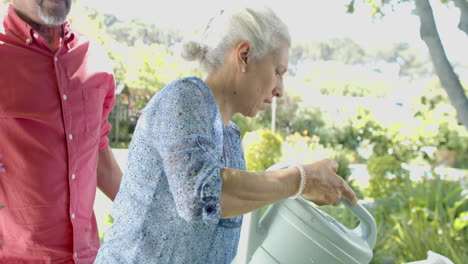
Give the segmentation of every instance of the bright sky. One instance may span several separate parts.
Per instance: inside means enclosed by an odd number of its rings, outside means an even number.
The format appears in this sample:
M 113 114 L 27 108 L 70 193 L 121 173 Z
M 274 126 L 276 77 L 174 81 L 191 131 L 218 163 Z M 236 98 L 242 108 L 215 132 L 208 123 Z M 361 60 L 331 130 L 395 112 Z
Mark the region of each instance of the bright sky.
M 365 47 L 380 44 L 387 44 L 399 41 L 405 41 L 410 43 L 417 49 L 427 49 L 419 37 L 419 18 L 410 12 L 415 6 L 411 4 L 400 5 L 394 12 L 389 12 L 383 19 L 374 21 L 369 17 L 369 9 L 356 1 L 356 14 L 347 14 L 344 6 L 349 0 L 265 0 L 283 19 L 289 26 L 293 40 L 325 40 L 332 37 L 350 37 Z M 186 31 L 204 27 L 207 21 L 221 5 L 234 1 L 208 0 L 191 1 L 187 0 L 99 0 L 80 0 L 80 3 L 92 6 L 104 13 L 112 13 L 122 19 L 139 18 L 157 25 L 176 27 Z M 439 0 L 432 0 L 431 3 L 433 7 L 441 36 L 449 58 L 454 58 L 468 66 L 468 53 L 466 49 L 468 45 L 468 36 L 456 28 L 460 14 L 457 8 L 442 5 Z

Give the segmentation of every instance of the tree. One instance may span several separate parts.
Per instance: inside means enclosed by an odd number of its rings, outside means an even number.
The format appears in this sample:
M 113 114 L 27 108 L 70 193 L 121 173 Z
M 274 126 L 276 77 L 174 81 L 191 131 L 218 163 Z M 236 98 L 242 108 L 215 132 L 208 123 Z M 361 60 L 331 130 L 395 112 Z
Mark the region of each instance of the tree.
M 183 33 L 176 29 L 166 28 L 160 28 L 153 24 L 146 23 L 138 19 L 134 19 L 126 21 L 121 21 L 113 15 L 105 15 L 104 22 L 106 28 L 106 32 L 116 40 L 125 43 L 129 46 L 135 46 L 138 41 L 140 41 L 147 45 L 150 45 L 155 43 L 170 46 L 182 41 L 183 37 Z
M 365 62 L 366 56 L 364 49 L 350 38 L 332 38 L 327 41 L 321 42 L 296 42 L 292 45 L 290 59 L 292 65 L 300 64 L 303 61 L 307 59 L 329 61 L 339 61 L 348 64 L 360 64 Z
M 461 13 L 460 16 L 460 20 L 458 26 L 459 29 L 463 31 L 468 35 L 468 1 L 464 0 L 453 0 L 454 4 L 459 8 Z
M 399 65 L 399 77 L 406 77 L 410 79 L 416 79 L 422 77 L 427 77 L 433 74 L 433 72 L 430 66 L 430 61 L 429 57 L 421 56 L 420 52 L 412 48 L 409 43 L 403 42 L 397 42 L 388 48 L 382 47 L 374 48 L 372 51 L 368 51 L 369 54 L 376 63 L 380 61 L 384 61 L 388 63 L 393 63 Z
M 468 129 L 468 99 L 461 83 L 445 53 L 436 25 L 431 5 L 428 0 L 381 0 L 379 4 L 374 0 L 361 0 L 374 8 L 373 15 L 384 15 L 383 7 L 387 5 L 393 6 L 402 2 L 407 2 L 414 1 L 417 14 L 420 20 L 420 36 L 427 46 L 437 75 L 443 88 L 445 89 L 451 103 L 456 110 L 459 121 Z M 460 10 L 460 21 L 458 25 L 459 29 L 463 30 L 468 36 L 468 0 L 442 0 L 442 2 L 453 2 Z M 353 12 L 355 0 L 351 0 L 347 6 L 348 12 Z

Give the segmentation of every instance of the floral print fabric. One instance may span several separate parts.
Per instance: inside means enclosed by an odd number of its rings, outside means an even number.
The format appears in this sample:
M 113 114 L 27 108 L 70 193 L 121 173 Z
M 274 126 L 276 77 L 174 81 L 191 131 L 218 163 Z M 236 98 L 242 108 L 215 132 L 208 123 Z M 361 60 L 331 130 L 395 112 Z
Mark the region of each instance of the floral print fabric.
M 230 263 L 236 254 L 242 220 L 242 216 L 220 220 L 221 210 L 218 202 L 221 196 L 222 180 L 220 174 L 222 168 L 246 169 L 242 147 L 240 131 L 232 121 L 229 126 L 223 124 L 220 113 L 210 89 L 202 80 L 195 77 L 189 77 L 172 82 L 155 95 L 146 106 L 138 122 L 129 150 L 128 165 L 112 210 L 112 215 L 115 220 L 114 225 L 106 232 L 105 241 L 98 254 L 96 263 Z

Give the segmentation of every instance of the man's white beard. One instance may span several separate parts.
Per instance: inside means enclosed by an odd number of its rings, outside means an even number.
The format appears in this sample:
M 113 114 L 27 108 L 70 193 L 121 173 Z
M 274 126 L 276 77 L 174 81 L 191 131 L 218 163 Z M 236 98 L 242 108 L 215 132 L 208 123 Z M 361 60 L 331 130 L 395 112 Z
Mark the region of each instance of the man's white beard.
M 39 18 L 44 21 L 46 25 L 54 26 L 58 26 L 61 25 L 66 22 L 67 18 L 67 14 L 65 14 L 62 16 L 53 16 L 46 14 L 43 12 L 41 7 L 39 7 L 38 12 Z

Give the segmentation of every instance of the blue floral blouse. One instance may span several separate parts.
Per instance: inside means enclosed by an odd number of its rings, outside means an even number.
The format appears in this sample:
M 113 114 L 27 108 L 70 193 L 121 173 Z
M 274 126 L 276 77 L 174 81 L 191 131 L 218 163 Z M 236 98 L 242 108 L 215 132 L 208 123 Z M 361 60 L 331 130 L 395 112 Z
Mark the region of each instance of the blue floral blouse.
M 226 219 L 220 219 L 221 209 L 218 202 L 221 195 L 222 180 L 220 170 L 226 167 L 245 170 L 245 162 L 242 148 L 240 132 L 232 121 L 228 127 L 223 124 L 220 113 L 210 89 L 202 80 L 195 77 L 189 77 L 172 82 L 155 95 L 145 108 L 136 128 L 129 151 L 128 165 L 111 213 L 115 221 L 113 226 L 106 232 L 105 241 L 100 249 L 95 263 L 198 263 L 202 264 L 211 263 L 218 264 L 231 262 L 237 251 L 242 216 Z

